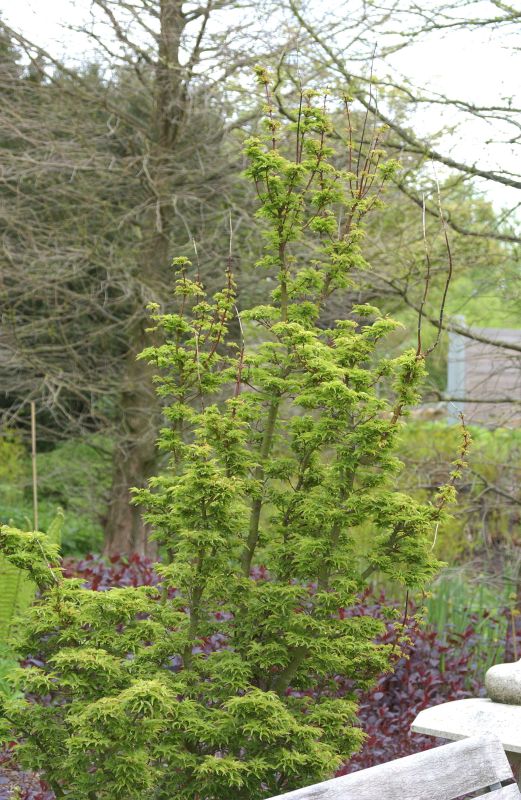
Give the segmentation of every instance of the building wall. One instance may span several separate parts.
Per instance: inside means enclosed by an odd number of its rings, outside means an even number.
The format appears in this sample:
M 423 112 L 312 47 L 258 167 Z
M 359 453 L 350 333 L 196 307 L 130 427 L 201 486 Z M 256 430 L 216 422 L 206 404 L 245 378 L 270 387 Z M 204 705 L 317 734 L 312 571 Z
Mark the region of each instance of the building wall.
M 449 338 L 447 394 L 450 399 L 447 404 L 447 412 L 450 419 L 456 420 L 460 411 L 464 412 L 467 423 L 496 427 L 500 426 L 513 427 L 521 426 L 521 352 L 479 342 L 451 332 Z M 521 345 L 521 329 L 473 328 L 473 331 L 487 338 Z

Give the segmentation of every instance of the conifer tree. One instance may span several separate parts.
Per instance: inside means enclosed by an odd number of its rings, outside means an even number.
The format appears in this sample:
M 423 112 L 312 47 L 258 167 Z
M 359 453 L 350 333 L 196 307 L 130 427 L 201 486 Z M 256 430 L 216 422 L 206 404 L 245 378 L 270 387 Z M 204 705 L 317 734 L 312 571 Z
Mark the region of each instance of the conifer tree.
M 158 566 L 161 588 L 117 589 L 96 594 L 60 577 L 51 566 L 57 557 L 40 535 L 2 528 L 0 547 L 18 566 L 27 566 L 42 588 L 42 598 L 26 621 L 18 646 L 22 656 L 38 652 L 43 665 L 19 671 L 18 684 L 27 696 L 3 703 L 4 735 L 20 738 L 19 757 L 49 778 L 57 797 L 94 800 L 136 797 L 163 800 L 259 800 L 329 777 L 361 745 L 353 689 L 366 687 L 390 665 L 390 650 L 374 642 L 383 624 L 369 617 L 350 614 L 371 575 L 378 572 L 408 587 L 422 587 L 439 566 L 431 551 L 435 528 L 453 495 L 461 459 L 433 502 L 421 504 L 394 488 L 400 464 L 393 453 L 401 418 L 415 400 L 425 369 L 421 346 L 390 360 L 379 355 L 379 344 L 396 326 L 373 307 L 359 306 L 327 328 L 320 323 L 326 298 L 368 267 L 362 253 L 365 215 L 378 207 L 383 186 L 398 167 L 379 150 L 377 130 L 366 153 L 354 158 L 350 135 L 336 155 L 330 145 L 332 129 L 324 100 L 312 91 L 303 93 L 293 122 L 279 121 L 272 106 L 268 74 L 260 68 L 257 75 L 266 95 L 266 135 L 247 141 L 248 177 L 258 188 L 260 225 L 266 238 L 266 254 L 257 268 L 277 270 L 272 303 L 238 312 L 230 267 L 225 288 L 210 298 L 186 258 L 174 258 L 176 312 L 166 314 L 152 308 L 156 342 L 141 357 L 153 365 L 167 423 L 161 433 L 160 446 L 170 457 L 168 469 L 135 494 L 166 558 Z M 244 342 L 234 346 L 227 329 L 239 313 Z M 340 691 L 337 676 L 352 689 Z M 49 706 L 39 702 L 44 695 L 54 698 Z

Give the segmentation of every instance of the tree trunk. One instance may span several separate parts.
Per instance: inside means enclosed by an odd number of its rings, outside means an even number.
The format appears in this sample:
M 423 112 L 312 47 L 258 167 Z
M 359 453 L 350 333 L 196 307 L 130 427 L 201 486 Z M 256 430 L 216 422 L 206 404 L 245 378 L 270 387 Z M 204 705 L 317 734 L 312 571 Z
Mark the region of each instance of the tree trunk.
M 120 401 L 121 423 L 121 436 L 116 443 L 113 461 L 113 474 L 108 511 L 105 524 L 105 539 L 104 554 L 108 556 L 137 554 L 154 558 L 158 552 L 155 543 L 149 540 L 150 526 L 143 521 L 140 508 L 132 504 L 132 488 L 143 488 L 157 467 L 157 453 L 155 443 L 159 420 L 159 409 L 151 378 L 150 369 L 144 361 L 135 359 L 142 348 L 138 346 L 130 352 L 125 387 Z M 143 334 L 136 339 L 143 345 Z
M 176 142 L 185 117 L 187 92 L 186 75 L 179 61 L 181 40 L 186 22 L 180 0 L 160 0 L 160 31 L 155 76 L 155 106 L 150 122 L 149 203 L 141 226 L 144 245 L 140 260 L 142 272 L 146 277 L 151 296 L 155 296 L 157 288 L 165 285 L 164 277 L 170 256 L 174 210 L 171 203 L 173 164 Z M 117 444 L 114 457 L 112 487 L 106 524 L 104 553 L 108 555 L 136 553 L 152 557 L 156 556 L 156 548 L 149 538 L 150 528 L 142 519 L 140 509 L 131 504 L 131 488 L 145 486 L 158 465 L 155 444 L 160 418 L 159 406 L 152 383 L 152 372 L 145 362 L 136 360 L 137 355 L 149 342 L 143 323 L 136 335 L 128 359 L 125 388 L 121 400 L 121 438 Z
M 142 518 L 140 509 L 131 504 L 131 487 L 143 487 L 151 473 L 149 461 L 138 445 L 134 444 L 129 447 L 126 453 L 123 448 L 118 448 L 118 454 L 115 459 L 113 471 L 113 479 L 105 530 L 105 540 L 104 555 L 109 556 L 138 554 L 144 556 L 155 558 L 157 551 L 154 543 L 149 540 L 150 527 Z

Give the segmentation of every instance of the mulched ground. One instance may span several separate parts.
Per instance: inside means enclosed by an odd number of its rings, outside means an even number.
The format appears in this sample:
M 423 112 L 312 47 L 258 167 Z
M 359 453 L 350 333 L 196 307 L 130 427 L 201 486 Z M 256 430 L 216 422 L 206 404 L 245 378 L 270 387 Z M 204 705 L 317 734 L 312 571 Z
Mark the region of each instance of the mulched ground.
M 21 771 L 14 762 L 9 748 L 0 750 L 0 800 L 54 800 L 54 794 L 48 790 L 44 782 L 39 779 L 35 774 Z

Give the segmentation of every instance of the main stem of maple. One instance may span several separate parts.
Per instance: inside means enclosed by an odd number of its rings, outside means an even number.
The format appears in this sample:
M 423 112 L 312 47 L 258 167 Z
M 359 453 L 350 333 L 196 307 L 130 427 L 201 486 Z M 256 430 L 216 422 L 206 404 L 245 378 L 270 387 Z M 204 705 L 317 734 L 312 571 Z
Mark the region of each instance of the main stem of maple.
M 262 488 L 258 497 L 253 500 L 251 511 L 248 538 L 242 556 L 242 566 L 243 572 L 247 577 L 250 572 L 251 564 L 258 540 L 259 534 L 260 519 L 263 503 Z M 274 398 L 270 404 L 260 452 L 259 463 L 256 468 L 254 474 L 255 480 L 260 484 L 264 479 L 264 465 L 270 453 L 280 404 L 280 398 Z

